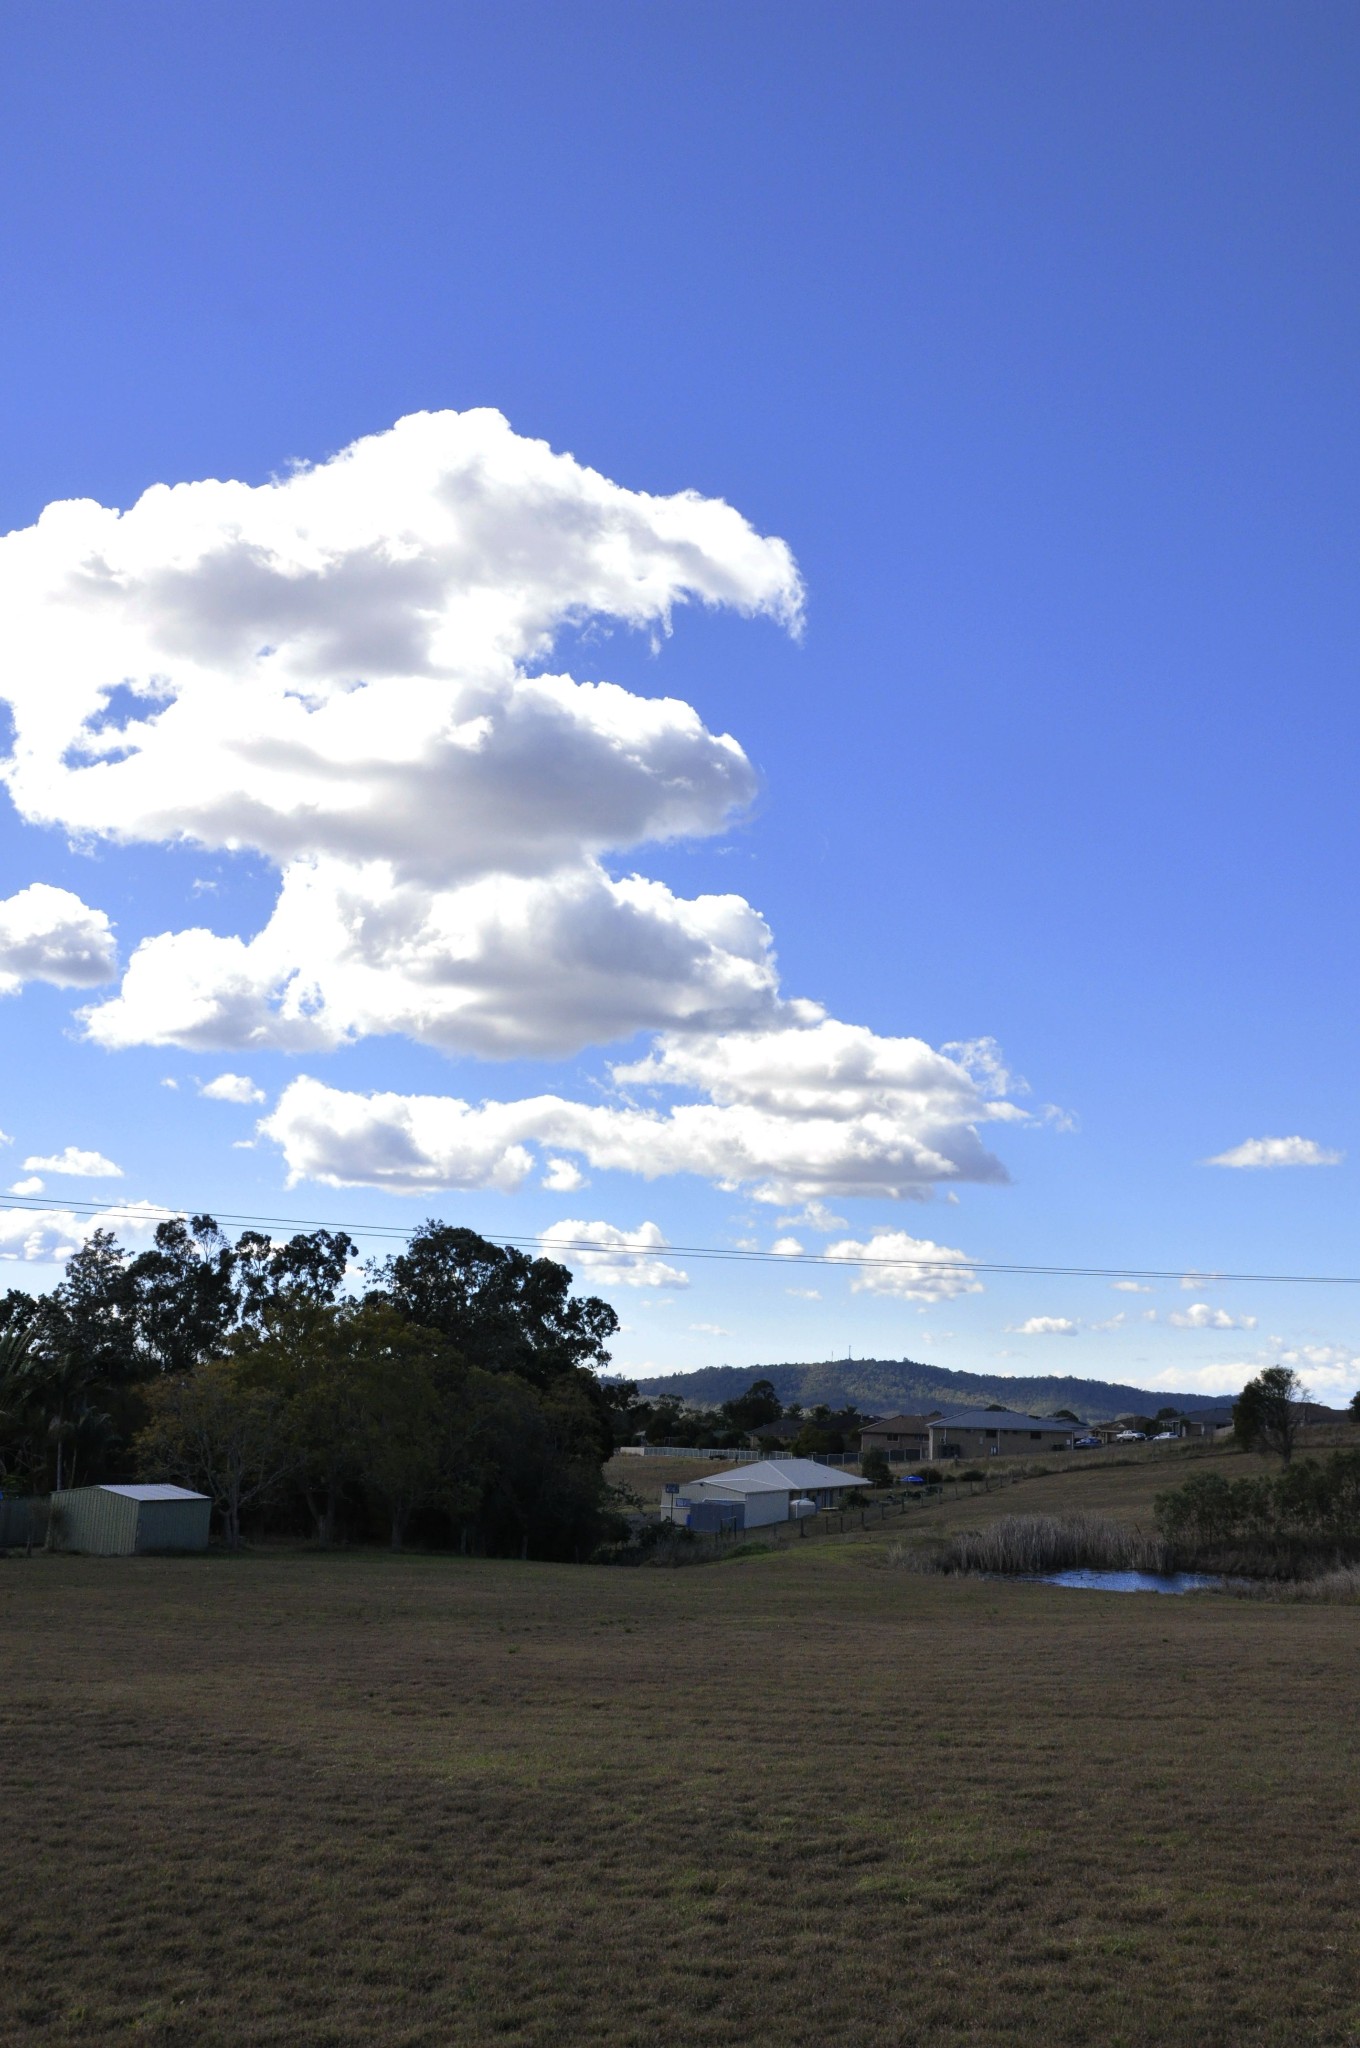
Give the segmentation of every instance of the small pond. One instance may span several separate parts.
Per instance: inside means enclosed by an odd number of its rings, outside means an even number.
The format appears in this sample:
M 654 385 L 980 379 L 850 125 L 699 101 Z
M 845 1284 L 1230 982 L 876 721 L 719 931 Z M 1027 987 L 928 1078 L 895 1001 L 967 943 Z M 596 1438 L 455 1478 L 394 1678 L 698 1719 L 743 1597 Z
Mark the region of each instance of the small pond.
M 1035 1575 L 1034 1582 L 1079 1589 L 1133 1593 L 1137 1592 L 1178 1595 L 1220 1587 L 1223 1582 L 1219 1576 L 1191 1573 L 1162 1574 L 1131 1570 L 1070 1569 L 1053 1573 Z

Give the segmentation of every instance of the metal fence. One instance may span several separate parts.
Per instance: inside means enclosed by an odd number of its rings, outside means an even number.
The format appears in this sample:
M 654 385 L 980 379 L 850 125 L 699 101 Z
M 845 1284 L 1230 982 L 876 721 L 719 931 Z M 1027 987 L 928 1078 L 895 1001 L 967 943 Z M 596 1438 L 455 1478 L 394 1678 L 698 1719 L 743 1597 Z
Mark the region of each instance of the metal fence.
M 15 1548 L 32 1543 L 35 1548 L 45 1544 L 48 1529 L 49 1503 L 46 1497 L 12 1498 L 0 1497 L 0 1549 Z

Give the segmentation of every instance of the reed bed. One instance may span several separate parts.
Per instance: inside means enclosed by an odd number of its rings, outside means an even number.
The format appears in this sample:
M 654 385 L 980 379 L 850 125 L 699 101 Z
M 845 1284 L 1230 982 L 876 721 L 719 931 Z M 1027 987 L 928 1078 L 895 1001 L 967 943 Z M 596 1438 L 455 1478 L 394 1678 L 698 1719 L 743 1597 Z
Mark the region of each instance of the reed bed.
M 1161 1538 L 1099 1515 L 1050 1516 L 1030 1514 L 1000 1516 L 979 1530 L 957 1532 L 935 1546 L 896 1544 L 888 1553 L 889 1561 L 911 1570 L 930 1573 L 980 1573 L 1004 1575 L 1032 1575 L 1072 1569 L 1170 1571 L 1175 1567 L 1170 1546 Z
M 1343 1564 L 1309 1577 L 1255 1580 L 1236 1578 L 1225 1580 L 1225 1590 L 1246 1598 L 1347 1604 L 1360 1603 L 1360 1565 Z

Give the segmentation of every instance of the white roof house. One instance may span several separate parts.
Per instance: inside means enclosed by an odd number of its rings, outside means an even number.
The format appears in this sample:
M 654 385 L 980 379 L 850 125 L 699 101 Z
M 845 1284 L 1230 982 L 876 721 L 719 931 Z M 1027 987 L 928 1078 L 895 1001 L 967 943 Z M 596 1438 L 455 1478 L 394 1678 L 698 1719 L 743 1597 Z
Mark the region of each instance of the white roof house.
M 871 1484 L 859 1474 L 827 1466 L 810 1459 L 792 1458 L 746 1464 L 685 1483 L 678 1494 L 668 1496 L 662 1512 L 674 1520 L 680 1519 L 680 1510 L 700 1501 L 722 1501 L 740 1503 L 744 1509 L 744 1526 L 749 1527 L 789 1520 L 794 1499 L 809 1498 L 821 1509 L 840 1505 L 846 1491 Z

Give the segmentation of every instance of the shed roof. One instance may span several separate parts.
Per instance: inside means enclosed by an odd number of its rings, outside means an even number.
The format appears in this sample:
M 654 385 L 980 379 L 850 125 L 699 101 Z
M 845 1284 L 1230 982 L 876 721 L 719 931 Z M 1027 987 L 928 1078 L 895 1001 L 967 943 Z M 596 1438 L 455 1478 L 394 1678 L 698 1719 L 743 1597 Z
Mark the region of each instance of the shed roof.
M 171 1484 L 102 1484 L 98 1490 L 143 1502 L 208 1499 L 207 1495 Z
M 1082 1427 L 1059 1418 L 1038 1416 L 1006 1410 L 991 1410 L 983 1408 L 962 1408 L 931 1419 L 932 1430 L 953 1428 L 1032 1432 L 1037 1426 L 1052 1432 L 1074 1434 Z
M 692 1492 L 701 1487 L 739 1494 L 779 1491 L 794 1493 L 832 1488 L 860 1486 L 871 1483 L 859 1475 L 840 1468 L 833 1468 L 809 1459 L 795 1458 L 775 1461 L 765 1460 L 708 1475 L 701 1481 L 691 1482 L 685 1491 Z
M 937 1419 L 919 1415 L 895 1414 L 875 1418 L 864 1425 L 864 1431 L 873 1431 L 899 1429 L 908 1429 L 915 1433 L 922 1433 L 929 1428 L 932 1420 Z

